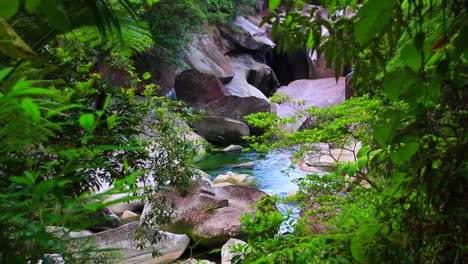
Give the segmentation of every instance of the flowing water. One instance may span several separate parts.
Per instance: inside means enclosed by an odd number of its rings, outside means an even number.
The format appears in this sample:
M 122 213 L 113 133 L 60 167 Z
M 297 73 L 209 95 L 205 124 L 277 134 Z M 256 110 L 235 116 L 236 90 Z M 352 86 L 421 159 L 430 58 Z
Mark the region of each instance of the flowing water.
M 295 179 L 305 177 L 308 173 L 300 169 L 296 164 L 292 162 L 290 158 L 293 154 L 292 150 L 280 149 L 276 149 L 265 155 L 253 151 L 241 152 L 218 152 L 211 154 L 197 164 L 198 167 L 212 176 L 212 180 L 218 175 L 231 171 L 237 173 L 246 173 L 252 175 L 255 179 L 255 187 L 271 195 L 277 195 L 280 197 L 286 197 L 287 193 L 298 189 L 297 184 L 292 181 Z M 292 218 L 296 219 L 299 214 L 300 208 L 295 205 L 282 203 L 277 205 L 280 212 L 285 216 L 289 210 L 292 212 Z M 256 165 L 252 168 L 238 168 L 233 165 L 253 161 Z M 287 226 L 285 222 L 280 231 L 282 233 L 290 231 L 293 227 Z

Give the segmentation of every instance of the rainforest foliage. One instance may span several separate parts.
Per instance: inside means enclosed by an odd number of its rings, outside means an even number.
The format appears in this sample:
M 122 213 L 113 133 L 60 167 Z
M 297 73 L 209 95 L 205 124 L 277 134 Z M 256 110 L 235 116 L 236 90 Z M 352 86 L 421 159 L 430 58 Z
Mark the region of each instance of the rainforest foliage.
M 247 255 L 240 262 L 247 263 L 465 263 L 467 255 L 466 215 L 467 159 L 467 89 L 468 35 L 467 10 L 465 1 L 425 0 L 387 0 L 345 1 L 331 0 L 322 2 L 332 20 L 317 19 L 315 7 L 303 10 L 307 1 L 289 1 L 279 11 L 280 1 L 269 1 L 272 13 L 264 19 L 272 23 L 274 35 L 280 35 L 279 47 L 286 50 L 307 45 L 325 56 L 330 67 L 335 67 L 338 78 L 342 65 L 353 64 L 352 87 L 358 95 L 340 106 L 323 109 L 312 109 L 299 113 L 296 118 L 307 118 L 310 124 L 305 129 L 291 134 L 283 129 L 295 119 L 280 120 L 273 114 L 258 114 L 250 117 L 250 123 L 268 129 L 264 135 L 251 138 L 256 142 L 253 146 L 261 150 L 270 147 L 293 147 L 301 144 L 306 147 L 315 142 L 334 142 L 353 151 L 350 142 L 361 141 L 362 147 L 356 154 L 356 161 L 337 165 L 336 172 L 329 175 L 310 175 L 299 182 L 301 188 L 296 200 L 303 205 L 305 215 L 291 233 L 281 235 L 270 231 L 278 229 L 278 213 L 257 214 L 255 220 L 244 218 L 244 228 L 249 237 L 249 248 L 238 248 Z M 284 96 L 278 95 L 276 99 L 285 100 Z M 329 34 L 321 34 L 324 27 Z
M 83 240 L 70 239 L 68 235 L 50 232 L 50 227 L 65 227 L 69 230 L 83 230 L 105 219 L 88 217 L 109 204 L 100 201 L 112 194 L 130 193 L 134 194 L 113 202 L 119 202 L 139 198 L 148 199 L 155 203 L 153 216 L 160 225 L 169 220 L 170 208 L 164 207 L 162 199 L 152 199 L 148 194 L 173 188 L 181 189 L 189 185 L 195 173 L 190 164 L 198 151 L 192 143 L 183 139 L 188 130 L 180 122 L 192 123 L 196 113 L 179 102 L 173 102 L 164 97 L 154 97 L 157 85 L 141 83 L 151 77 L 150 73 L 136 74 L 133 57 L 143 52 L 163 51 L 162 56 L 169 61 L 181 55 L 176 53 L 190 40 L 190 34 L 200 32 L 203 25 L 210 23 L 227 23 L 235 16 L 251 8 L 248 1 L 187 0 L 173 6 L 173 1 L 103 0 L 91 1 L 77 0 L 1 0 L 0 5 L 0 150 L 0 207 L 3 212 L 0 218 L 0 263 L 35 263 L 47 254 L 60 253 L 68 263 L 115 263 L 110 254 L 98 251 Z M 101 64 L 108 64 L 113 71 L 125 73 L 126 79 L 122 88 L 116 88 L 98 73 Z M 114 187 L 103 193 L 95 194 L 96 189 L 109 185 Z M 143 87 L 144 92 L 135 95 L 136 87 Z M 170 55 L 165 51 L 174 49 Z M 188 21 L 189 14 L 194 20 Z
M 467 257 L 467 204 L 464 192 L 467 186 L 467 94 L 468 26 L 466 2 L 456 0 L 327 0 L 319 1 L 329 12 L 330 20 L 321 19 L 315 14 L 317 8 L 304 9 L 310 1 L 269 0 L 270 12 L 265 18 L 278 42 L 278 50 L 302 48 L 306 45 L 324 55 L 339 77 L 342 65 L 353 65 L 352 87 L 358 96 L 337 107 L 306 110 L 284 121 L 269 113 L 259 113 L 248 118 L 251 123 L 265 129 L 265 134 L 251 137 L 252 147 L 261 150 L 277 147 L 302 147 L 298 157 L 316 142 L 329 142 L 355 152 L 357 160 L 338 165 L 335 173 L 320 175 L 313 174 L 299 181 L 300 191 L 292 200 L 305 208 L 303 216 L 289 233 L 278 234 L 279 225 L 295 223 L 273 209 L 270 201 L 263 201 L 254 219 L 246 215 L 242 220 L 249 246 L 236 249 L 241 253 L 232 262 L 253 263 L 463 263 Z M 154 218 L 159 225 L 168 222 L 171 210 L 163 206 L 163 199 L 151 199 L 150 193 L 172 189 L 182 189 L 190 184 L 194 173 L 191 163 L 198 149 L 180 136 L 186 132 L 180 121 L 192 122 L 197 115 L 181 103 L 154 96 L 157 86 L 148 82 L 152 74 L 137 72 L 134 58 L 143 53 L 169 67 L 177 66 L 193 34 L 209 30 L 211 26 L 229 26 L 236 16 L 253 12 L 254 0 L 0 0 L 0 242 L 0 262 L 5 263 L 35 263 L 49 253 L 61 253 L 68 263 L 115 263 L 114 255 L 94 249 L 90 244 L 48 231 L 52 226 L 78 230 L 88 228 L 103 219 L 89 218 L 91 214 L 108 205 L 100 201 L 107 195 L 127 193 L 134 194 L 114 202 L 142 198 L 154 202 Z M 98 73 L 103 64 L 127 77 L 121 90 L 116 88 Z M 296 119 L 306 119 L 307 127 L 290 134 L 285 128 Z M 95 189 L 110 184 L 115 186 L 104 193 L 95 194 Z M 284 96 L 278 95 L 271 100 L 288 100 Z M 357 151 L 354 142 L 360 142 L 361 148 Z M 321 34 L 324 27 L 329 34 Z

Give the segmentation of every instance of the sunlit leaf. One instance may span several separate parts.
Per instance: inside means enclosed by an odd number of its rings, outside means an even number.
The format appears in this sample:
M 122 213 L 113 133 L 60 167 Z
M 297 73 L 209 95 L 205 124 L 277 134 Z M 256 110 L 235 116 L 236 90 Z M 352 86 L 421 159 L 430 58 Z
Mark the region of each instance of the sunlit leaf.
M 26 113 L 26 114 L 30 116 L 33 121 L 38 122 L 40 121 L 41 116 L 40 111 L 38 107 L 31 99 L 32 98 L 26 98 L 22 100 L 21 105 L 21 106 Z
M 90 132 L 93 130 L 95 121 L 95 118 L 93 114 L 83 114 L 79 119 L 79 124 L 85 129 L 89 132 Z
M 277 8 L 278 8 L 281 2 L 281 0 L 269 0 L 269 8 L 272 12 L 273 11 Z

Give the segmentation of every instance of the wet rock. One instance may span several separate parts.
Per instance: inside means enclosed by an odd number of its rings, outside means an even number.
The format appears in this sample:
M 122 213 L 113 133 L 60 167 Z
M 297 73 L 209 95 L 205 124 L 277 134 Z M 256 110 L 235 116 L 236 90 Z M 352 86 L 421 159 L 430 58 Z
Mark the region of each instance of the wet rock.
M 210 115 L 228 118 L 243 121 L 243 117 L 250 114 L 254 113 L 263 112 L 271 112 L 271 107 L 270 102 L 267 100 L 252 96 L 248 97 L 231 96 L 227 96 L 219 100 L 214 101 L 208 104 L 205 108 L 205 110 L 209 111 Z
M 238 145 L 229 145 L 229 146 L 225 148 L 220 150 L 220 152 L 235 152 L 240 151 L 244 148 L 242 146 Z
M 206 116 L 201 120 L 197 121 L 194 125 L 196 132 L 202 136 L 210 142 L 219 143 L 235 143 L 243 141 L 242 136 L 250 136 L 250 131 L 247 125 L 246 125 L 240 121 L 228 118 L 216 116 Z

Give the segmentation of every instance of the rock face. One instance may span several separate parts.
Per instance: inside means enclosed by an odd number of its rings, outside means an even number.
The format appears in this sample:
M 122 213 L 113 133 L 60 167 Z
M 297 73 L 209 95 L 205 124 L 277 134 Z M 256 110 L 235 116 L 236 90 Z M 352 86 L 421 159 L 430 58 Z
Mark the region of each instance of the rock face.
M 244 246 L 248 244 L 242 240 L 231 238 L 222 246 L 221 253 L 221 264 L 229 264 L 233 263 L 231 262 L 232 258 L 237 254 L 231 252 L 234 248 L 239 246 L 240 245 Z
M 146 245 L 150 247 L 142 250 L 137 249 L 137 242 L 135 240 L 135 232 L 139 226 L 139 222 L 132 222 L 118 228 L 96 234 L 93 236 L 93 240 L 97 247 L 103 249 L 112 249 L 119 248 L 122 254 L 124 259 L 121 263 L 132 264 L 132 263 L 145 264 L 158 264 L 169 263 L 179 258 L 184 252 L 189 244 L 190 240 L 186 235 L 179 235 L 166 232 L 162 232 L 163 236 L 161 240 L 154 246 Z M 155 258 L 151 257 L 153 249 L 159 252 L 163 255 Z M 154 229 L 144 234 L 150 237 L 156 234 Z
M 243 136 L 250 136 L 250 131 L 248 126 L 241 122 L 233 119 L 215 116 L 207 116 L 200 120 L 194 123 L 194 127 L 197 133 L 207 140 L 211 142 L 224 143 L 234 143 L 241 142 Z
M 269 101 L 252 96 L 248 97 L 231 96 L 227 96 L 222 99 L 212 102 L 207 105 L 205 109 L 213 116 L 223 117 L 232 119 L 237 120 L 243 121 L 243 117 L 250 114 L 260 112 L 271 112 L 271 106 Z
M 254 178 L 251 175 L 247 174 L 237 174 L 230 171 L 229 170 L 226 174 L 222 174 L 217 176 L 214 180 L 213 183 L 215 184 L 225 182 L 236 184 L 251 184 L 254 182 Z
M 340 78 L 337 83 L 334 78 L 325 78 L 327 79 L 309 80 L 297 80 L 286 86 L 281 87 L 278 91 L 278 93 L 285 94 L 292 98 L 293 101 L 303 101 L 305 104 L 299 105 L 286 102 L 281 104 L 277 107 L 277 113 L 280 118 L 289 118 L 299 111 L 316 105 L 319 109 L 324 107 L 338 105 L 344 102 L 344 78 Z M 288 125 L 290 126 L 284 128 L 290 131 L 296 131 L 301 127 L 306 119 L 306 117 L 302 117 L 295 122 Z
M 188 195 L 182 196 L 176 193 L 169 193 L 165 196 L 169 202 L 173 204 L 175 209 L 175 213 L 171 224 L 160 228 L 170 232 L 186 233 L 194 240 L 205 246 L 212 247 L 220 246 L 232 237 L 240 237 L 239 229 L 240 225 L 239 217 L 246 213 L 250 213 L 254 210 L 249 207 L 259 201 L 265 193 L 253 187 L 238 185 L 233 185 L 217 187 L 211 187 L 209 182 L 204 181 L 200 181 L 188 190 Z M 142 217 L 152 210 L 151 204 L 146 204 Z
M 249 50 L 260 51 L 268 51 L 274 49 L 275 45 L 267 36 L 266 32 L 262 29 L 257 26 L 246 19 L 242 17 L 238 17 L 234 22 L 234 24 L 239 27 L 235 29 L 226 28 L 221 32 L 222 36 L 230 41 L 240 48 Z
M 220 45 L 218 45 L 215 39 L 218 35 L 214 32 L 209 35 L 198 35 L 194 36 L 194 40 L 189 47 L 189 51 L 185 57 L 184 61 L 197 71 L 217 77 L 224 83 L 230 82 L 234 75 L 229 62 L 225 57 L 222 51 Z
M 241 83 L 245 86 L 248 87 L 244 82 L 255 87 L 256 89 L 251 89 L 249 86 L 249 91 L 256 91 L 245 95 L 247 96 L 255 96 L 266 99 L 265 95 L 270 96 L 274 93 L 279 86 L 279 83 L 273 70 L 268 66 L 255 60 L 252 56 L 247 54 L 237 55 L 230 58 L 230 63 L 235 73 L 235 76 L 232 82 L 237 82 Z M 258 94 L 258 89 L 262 94 L 264 95 Z M 228 90 L 231 85 L 227 85 Z M 237 92 L 232 91 L 233 95 Z
M 206 260 L 201 260 L 193 259 L 191 258 L 179 263 L 180 264 L 215 264 L 217 263 L 213 262 Z

